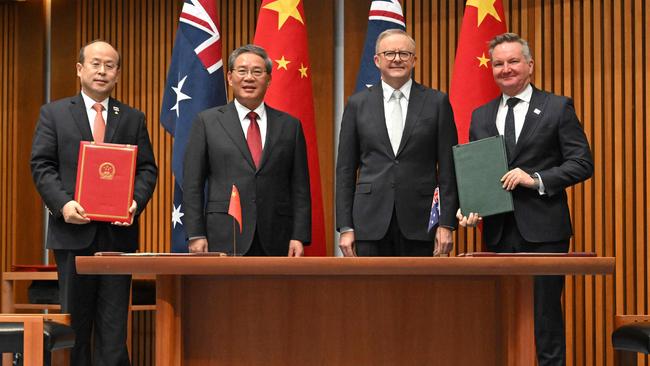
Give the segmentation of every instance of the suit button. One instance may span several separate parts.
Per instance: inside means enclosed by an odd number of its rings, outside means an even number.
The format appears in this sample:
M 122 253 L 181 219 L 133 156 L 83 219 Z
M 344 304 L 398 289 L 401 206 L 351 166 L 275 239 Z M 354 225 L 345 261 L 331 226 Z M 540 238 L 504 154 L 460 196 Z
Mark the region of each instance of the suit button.
M 395 162 L 395 165 L 399 165 L 399 160 L 395 160 L 394 164 Z
M 391 183 L 391 188 L 395 188 L 395 183 Z

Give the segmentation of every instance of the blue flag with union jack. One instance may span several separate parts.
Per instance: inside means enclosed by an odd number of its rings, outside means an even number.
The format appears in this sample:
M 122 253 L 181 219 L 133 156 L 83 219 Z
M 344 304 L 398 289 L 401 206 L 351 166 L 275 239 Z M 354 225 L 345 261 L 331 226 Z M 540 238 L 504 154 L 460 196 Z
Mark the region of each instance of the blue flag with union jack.
M 364 45 L 364 49 L 358 74 L 355 92 L 376 84 L 380 81 L 380 73 L 374 62 L 376 40 L 379 34 L 388 29 L 400 29 L 405 30 L 405 24 L 401 6 L 399 0 L 373 0 L 370 6 L 368 28 Z
M 183 225 L 182 190 L 183 168 L 183 159 L 192 123 L 198 113 L 206 109 L 227 103 L 221 48 L 221 36 L 218 23 L 217 8 L 213 0 L 186 0 L 183 5 L 172 53 L 172 60 L 168 72 L 161 110 L 161 124 L 174 138 L 172 162 L 172 170 L 175 178 L 174 197 L 172 217 L 172 252 L 187 252 L 186 234 Z
M 437 186 L 434 191 L 434 194 L 432 202 L 432 209 L 431 207 L 429 222 L 428 227 L 428 231 L 431 231 L 439 222 L 440 208 L 439 189 Z

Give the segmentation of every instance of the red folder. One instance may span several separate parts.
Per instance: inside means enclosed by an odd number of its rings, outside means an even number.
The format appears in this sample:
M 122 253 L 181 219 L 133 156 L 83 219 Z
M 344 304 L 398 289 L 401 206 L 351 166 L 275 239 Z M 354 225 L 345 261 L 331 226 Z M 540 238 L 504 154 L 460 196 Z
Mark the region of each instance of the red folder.
M 133 196 L 137 151 L 137 146 L 116 144 L 100 143 L 82 141 L 80 144 L 75 195 L 75 199 L 84 209 L 87 215 L 91 220 L 113 222 L 130 222 L 131 218 L 128 211 L 133 201 Z

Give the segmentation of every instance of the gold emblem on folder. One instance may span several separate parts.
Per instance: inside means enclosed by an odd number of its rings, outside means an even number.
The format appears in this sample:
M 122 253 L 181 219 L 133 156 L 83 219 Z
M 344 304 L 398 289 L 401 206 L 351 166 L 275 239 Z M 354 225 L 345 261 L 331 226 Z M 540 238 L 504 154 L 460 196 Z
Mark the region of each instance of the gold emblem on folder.
M 99 175 L 101 179 L 110 180 L 114 179 L 115 172 L 115 168 L 113 164 L 109 162 L 103 162 L 99 167 Z

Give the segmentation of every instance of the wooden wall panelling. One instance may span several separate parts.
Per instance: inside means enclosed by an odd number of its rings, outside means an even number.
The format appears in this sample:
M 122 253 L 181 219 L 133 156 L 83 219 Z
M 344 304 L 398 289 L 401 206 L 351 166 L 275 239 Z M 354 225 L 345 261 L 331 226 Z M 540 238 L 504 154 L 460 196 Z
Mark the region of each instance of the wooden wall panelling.
M 39 196 L 35 191 L 31 176 L 31 172 L 29 163 L 33 133 L 39 114 L 39 109 L 44 101 L 44 63 L 43 59 L 44 41 L 44 9 L 41 1 L 30 1 L 17 4 L 18 16 L 17 32 L 15 33 L 16 51 L 14 75 L 20 84 L 13 91 L 16 100 L 14 118 L 9 122 L 13 124 L 12 140 L 13 145 L 11 177 L 13 188 L 9 197 L 12 204 L 10 215 L 14 217 L 13 225 L 14 235 L 12 239 L 14 263 L 38 263 L 42 257 L 42 231 L 38 225 L 42 220 L 42 204 Z
M 14 143 L 13 133 L 16 110 L 16 100 L 14 92 L 16 89 L 17 81 L 15 77 L 16 57 L 16 40 L 14 36 L 17 32 L 17 9 L 16 4 L 2 3 L 0 7 L 0 116 L 0 244 L 2 252 L 1 270 L 4 271 L 11 266 L 12 259 L 14 235 L 13 224 L 15 217 L 12 213 L 12 194 L 14 189 L 12 183 L 12 173 L 13 149 Z
M 2 63 L 0 67 L 0 132 L 0 184 L 2 203 L 0 203 L 0 230 L 2 270 L 8 270 L 13 263 L 38 263 L 42 256 L 42 203 L 33 186 L 29 163 L 31 142 L 35 125 L 44 96 L 43 78 L 44 10 L 41 1 L 30 1 L 21 3 L 0 3 L 0 29 L 2 29 L 0 59 Z M 18 299 L 25 297 L 24 287 L 19 287 Z

